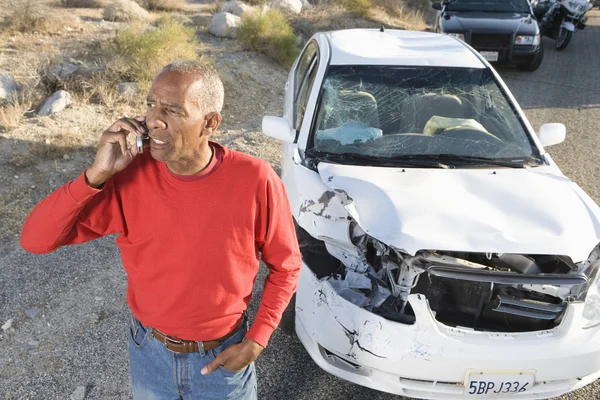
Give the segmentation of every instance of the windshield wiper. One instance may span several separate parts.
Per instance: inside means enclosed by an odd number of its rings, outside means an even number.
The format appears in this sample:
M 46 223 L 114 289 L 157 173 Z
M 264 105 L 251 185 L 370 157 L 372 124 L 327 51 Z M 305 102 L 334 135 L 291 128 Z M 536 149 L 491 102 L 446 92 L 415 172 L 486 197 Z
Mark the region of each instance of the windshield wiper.
M 399 157 L 394 157 L 376 156 L 359 153 L 332 153 L 314 150 L 310 150 L 306 153 L 308 157 L 314 158 L 319 161 L 353 165 L 370 165 L 377 166 L 400 167 L 413 167 L 436 168 L 449 168 L 449 166 L 444 164 L 433 158 L 411 159 L 406 159 Z
M 533 165 L 539 165 L 542 161 L 531 157 L 527 157 L 510 159 L 498 159 L 474 156 L 468 156 L 452 154 L 425 154 L 423 155 L 407 155 L 395 157 L 396 159 L 403 160 L 434 160 L 454 166 L 457 164 L 462 165 L 488 165 L 505 167 L 510 168 L 524 168 Z

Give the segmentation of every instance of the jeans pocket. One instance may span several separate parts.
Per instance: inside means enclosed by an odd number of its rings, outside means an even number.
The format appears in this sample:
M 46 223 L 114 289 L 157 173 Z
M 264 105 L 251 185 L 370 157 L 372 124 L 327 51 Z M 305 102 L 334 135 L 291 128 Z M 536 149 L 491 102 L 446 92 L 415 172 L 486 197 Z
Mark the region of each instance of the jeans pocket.
M 150 331 L 150 330 L 144 327 L 137 319 L 132 316 L 131 319 L 129 329 L 130 337 L 134 345 L 138 348 L 142 348 L 147 341 Z
M 222 374 L 228 377 L 235 377 L 235 376 L 243 374 L 246 370 L 252 366 L 252 362 L 250 364 L 238 371 L 231 371 L 227 369 L 222 366 L 219 366 L 218 369 Z

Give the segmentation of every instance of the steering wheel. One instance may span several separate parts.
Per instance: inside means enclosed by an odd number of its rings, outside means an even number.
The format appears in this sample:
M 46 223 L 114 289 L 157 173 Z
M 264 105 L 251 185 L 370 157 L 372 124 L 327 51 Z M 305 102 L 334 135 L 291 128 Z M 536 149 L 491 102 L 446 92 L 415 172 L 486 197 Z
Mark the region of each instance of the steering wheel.
M 447 127 L 436 131 L 435 135 L 443 135 L 451 138 L 460 139 L 466 139 L 475 141 L 480 140 L 503 143 L 501 139 L 494 135 L 489 132 L 478 129 L 468 126 L 461 126 L 457 127 L 456 126 L 452 127 Z

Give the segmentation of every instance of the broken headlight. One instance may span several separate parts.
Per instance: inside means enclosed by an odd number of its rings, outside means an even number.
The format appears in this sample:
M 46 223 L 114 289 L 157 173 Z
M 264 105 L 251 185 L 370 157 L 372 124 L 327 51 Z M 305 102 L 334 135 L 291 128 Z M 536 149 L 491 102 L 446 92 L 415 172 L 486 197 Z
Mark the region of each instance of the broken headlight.
M 590 271 L 595 275 L 595 278 L 588 290 L 582 315 L 585 321 L 583 328 L 586 329 L 598 326 L 600 325 L 600 274 L 598 274 L 598 270 L 600 267 L 600 257 L 595 262 Z

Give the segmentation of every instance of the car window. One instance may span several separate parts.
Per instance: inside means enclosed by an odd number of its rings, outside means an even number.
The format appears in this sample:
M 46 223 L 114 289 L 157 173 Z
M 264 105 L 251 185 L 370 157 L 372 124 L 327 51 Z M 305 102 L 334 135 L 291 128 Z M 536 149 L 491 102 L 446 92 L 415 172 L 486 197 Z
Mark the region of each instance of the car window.
M 528 0 L 450 0 L 446 8 L 447 11 L 478 11 L 501 12 L 530 12 L 530 9 Z
M 317 47 L 315 43 L 311 41 L 307 46 L 299 61 L 294 78 L 294 100 L 296 100 L 298 96 L 299 91 L 303 81 L 307 74 L 309 67 L 317 55 Z
M 312 149 L 323 152 L 360 154 L 375 157 L 393 157 L 449 154 L 461 156 L 495 158 L 538 158 L 539 153 L 515 109 L 499 85 L 490 69 L 415 67 L 331 66 L 321 89 L 316 121 L 311 134 Z
M 312 60 L 312 63 L 310 64 L 305 78 L 300 85 L 297 98 L 295 104 L 295 129 L 298 130 L 300 129 L 304 116 L 311 91 L 316 75 L 318 67 L 318 57 L 315 55 Z

